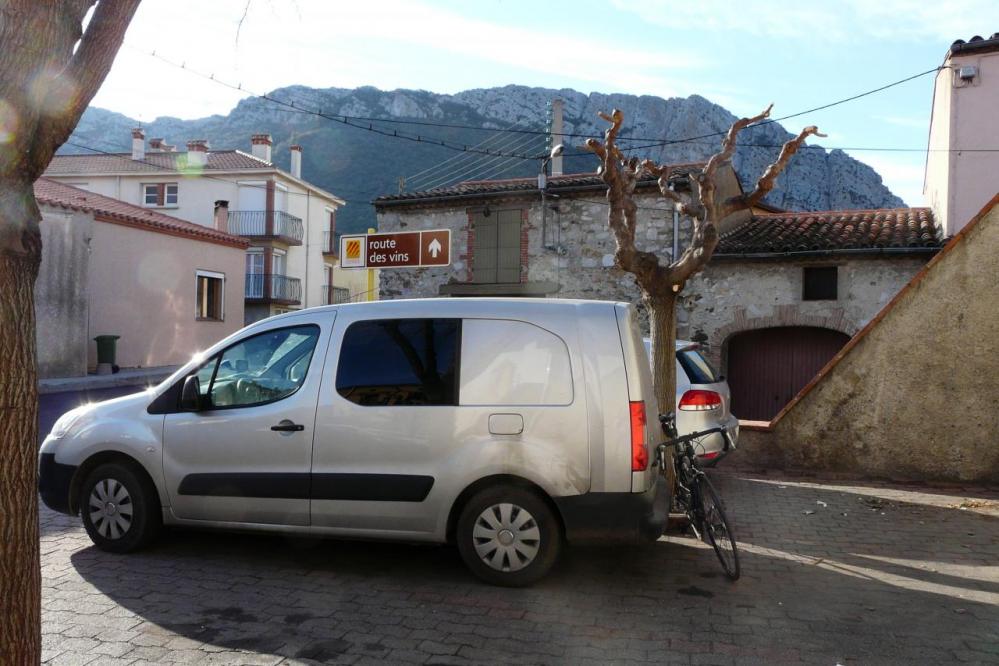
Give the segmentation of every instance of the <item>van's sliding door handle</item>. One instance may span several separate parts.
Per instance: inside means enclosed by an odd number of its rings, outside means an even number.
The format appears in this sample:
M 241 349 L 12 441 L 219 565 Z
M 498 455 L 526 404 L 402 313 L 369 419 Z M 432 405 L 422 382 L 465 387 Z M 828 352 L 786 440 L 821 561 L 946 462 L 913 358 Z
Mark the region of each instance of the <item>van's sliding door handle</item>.
M 301 424 L 296 424 L 288 420 L 284 420 L 278 424 L 270 427 L 271 431 L 286 432 L 293 432 L 304 431 L 305 426 Z

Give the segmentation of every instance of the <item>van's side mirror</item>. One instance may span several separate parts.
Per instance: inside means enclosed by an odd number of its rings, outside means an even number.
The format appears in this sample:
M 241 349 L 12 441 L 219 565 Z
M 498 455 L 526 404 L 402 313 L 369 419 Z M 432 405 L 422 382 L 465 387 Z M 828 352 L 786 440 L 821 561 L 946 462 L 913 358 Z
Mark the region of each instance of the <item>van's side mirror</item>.
M 200 383 L 197 375 L 192 375 L 185 378 L 182 388 L 179 408 L 184 411 L 196 412 L 202 408 L 202 400 L 200 390 Z

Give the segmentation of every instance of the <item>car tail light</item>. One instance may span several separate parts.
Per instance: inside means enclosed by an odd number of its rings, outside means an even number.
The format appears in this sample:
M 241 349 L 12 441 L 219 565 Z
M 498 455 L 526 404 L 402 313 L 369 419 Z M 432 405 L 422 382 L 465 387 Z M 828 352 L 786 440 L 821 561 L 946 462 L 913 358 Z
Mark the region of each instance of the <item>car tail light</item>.
M 681 397 L 678 407 L 679 410 L 688 411 L 704 411 L 713 410 L 719 408 L 722 402 L 720 394 L 713 391 L 696 389 L 692 389 L 685 392 Z
M 647 469 L 649 461 L 648 449 L 645 442 L 646 416 L 645 405 L 644 401 L 633 401 L 629 403 L 630 409 L 631 439 L 632 465 L 632 471 L 643 471 Z

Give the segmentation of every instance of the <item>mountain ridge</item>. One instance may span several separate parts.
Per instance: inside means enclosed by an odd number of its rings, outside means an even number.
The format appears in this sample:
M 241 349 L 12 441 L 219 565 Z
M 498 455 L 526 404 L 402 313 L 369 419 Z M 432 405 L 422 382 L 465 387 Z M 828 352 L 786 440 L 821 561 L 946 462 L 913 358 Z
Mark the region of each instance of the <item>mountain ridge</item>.
M 601 135 L 606 126 L 596 113 L 618 107 L 626 114 L 623 135 L 644 138 L 636 144 L 667 143 L 633 151 L 637 156 L 675 163 L 707 159 L 737 116 L 702 96 L 667 98 L 532 87 L 513 85 L 472 89 L 450 94 L 404 89 L 385 91 L 372 87 L 319 89 L 296 85 L 280 88 L 267 95 L 307 109 L 321 109 L 324 116 L 368 116 L 372 127 L 472 146 L 486 140 L 486 149 L 534 155 L 546 153 L 546 136 L 478 131 L 474 129 L 385 123 L 386 119 L 473 126 L 491 130 L 518 126 L 540 130 L 546 128 L 546 104 L 556 96 L 565 100 L 564 133 Z M 373 133 L 256 97 L 242 99 L 229 113 L 188 120 L 164 116 L 144 125 L 147 137 L 162 137 L 182 149 L 188 139 L 206 139 L 217 149 L 239 148 L 248 152 L 251 133 L 268 132 L 273 136 L 273 163 L 286 170 L 289 165 L 288 145 L 303 144 L 303 178 L 349 201 L 337 217 L 343 231 L 358 231 L 374 225 L 374 212 L 368 201 L 380 195 L 399 192 L 399 179 L 407 176 L 406 190 L 424 189 L 458 179 L 535 176 L 539 161 L 506 159 L 452 151 L 425 141 L 412 142 Z M 874 169 L 839 150 L 828 151 L 814 143 L 798 151 L 765 202 L 789 210 L 889 208 L 905 205 L 885 185 Z M 732 164 L 747 190 L 777 155 L 780 145 L 793 136 L 776 122 L 744 129 Z M 104 151 L 130 151 L 130 130 L 142 123 L 114 111 L 91 107 L 86 111 L 69 142 Z M 582 153 L 582 139 L 569 139 L 563 166 L 566 173 L 594 172 L 596 158 Z M 69 144 L 62 152 L 87 152 Z M 676 140 L 715 135 L 690 141 Z

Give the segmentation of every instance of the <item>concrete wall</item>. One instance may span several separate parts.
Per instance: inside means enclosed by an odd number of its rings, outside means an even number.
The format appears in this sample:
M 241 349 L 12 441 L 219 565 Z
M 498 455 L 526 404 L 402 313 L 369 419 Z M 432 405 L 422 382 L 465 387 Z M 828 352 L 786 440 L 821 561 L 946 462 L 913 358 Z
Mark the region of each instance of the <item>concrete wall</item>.
M 844 257 L 832 260 L 780 260 L 752 261 L 714 260 L 689 283 L 683 294 L 678 337 L 696 340 L 705 345 L 710 358 L 719 368 L 726 369 L 726 346 L 730 337 L 739 332 L 779 326 L 816 326 L 836 330 L 852 336 L 871 320 L 926 263 L 928 257 L 921 255 L 913 257 L 898 256 L 889 258 Z M 838 266 L 838 299 L 834 301 L 802 301 L 803 267 L 816 266 Z
M 191 355 L 243 327 L 244 254 L 243 249 L 158 233 L 119 224 L 94 221 L 91 247 L 89 339 L 102 334 L 119 334 L 117 362 L 121 367 L 142 367 L 180 364 L 190 359 Z M 200 269 L 225 274 L 224 322 L 196 321 L 196 271 Z M 89 341 L 88 365 L 96 366 L 96 344 Z
M 34 290 L 38 368 L 39 378 L 84 376 L 87 371 L 87 351 L 89 343 L 87 287 L 90 269 L 90 248 L 92 229 L 92 219 L 90 215 L 41 204 L 42 261 Z
M 986 482 L 999 482 L 999 331 L 999 293 L 995 290 L 999 269 L 999 196 L 995 197 L 977 222 L 973 222 L 921 272 L 871 324 L 861 332 L 772 424 L 772 431 L 754 432 L 744 428 L 740 449 L 734 460 L 749 465 L 845 472 L 877 477 Z

